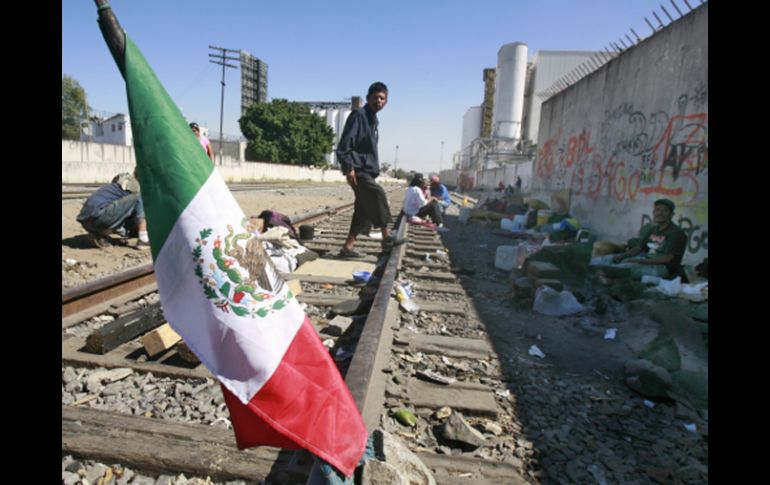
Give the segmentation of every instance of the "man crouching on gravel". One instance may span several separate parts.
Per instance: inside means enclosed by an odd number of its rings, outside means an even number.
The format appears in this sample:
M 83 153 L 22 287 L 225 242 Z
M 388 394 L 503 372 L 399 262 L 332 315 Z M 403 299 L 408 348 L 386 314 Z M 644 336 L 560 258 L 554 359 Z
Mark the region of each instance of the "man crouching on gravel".
M 88 233 L 89 240 L 99 249 L 111 245 L 108 235 L 113 233 L 122 236 L 138 236 L 137 249 L 150 249 L 144 210 L 138 184 L 134 174 L 122 173 L 113 178 L 111 183 L 100 188 L 87 199 L 76 219 Z

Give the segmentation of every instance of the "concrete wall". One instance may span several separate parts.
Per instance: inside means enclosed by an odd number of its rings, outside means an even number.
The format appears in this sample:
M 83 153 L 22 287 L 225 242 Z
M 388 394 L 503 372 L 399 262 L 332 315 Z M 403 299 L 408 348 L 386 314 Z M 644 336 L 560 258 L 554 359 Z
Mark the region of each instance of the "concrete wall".
M 108 183 L 117 173 L 133 171 L 136 162 L 133 147 L 126 146 L 62 140 L 62 183 Z M 345 182 L 345 178 L 338 169 L 325 170 L 300 166 L 253 162 L 245 162 L 226 156 L 224 165 L 216 165 L 226 182 L 243 182 L 263 180 L 306 180 L 318 182 Z M 395 180 L 381 175 L 377 180 L 382 183 L 388 183 Z
M 517 176 L 522 178 L 522 192 L 528 192 L 531 186 L 532 168 L 532 162 L 522 162 L 524 163 L 508 164 L 497 168 L 478 171 L 476 175 L 476 186 L 491 189 L 497 188 L 501 180 L 506 187 L 510 185 L 515 187 Z
M 441 183 L 447 186 L 453 186 L 451 187 L 457 186 L 459 174 L 457 170 L 452 169 L 450 170 L 442 170 L 439 174 L 440 179 Z
M 345 178 L 339 170 L 333 169 L 324 170 L 316 168 L 305 167 L 294 165 L 285 165 L 257 162 L 238 162 L 217 167 L 226 182 L 243 182 L 265 180 L 303 180 L 317 182 L 346 182 Z M 377 178 L 381 183 L 384 179 Z
M 226 159 L 231 159 L 234 161 L 245 161 L 245 151 L 247 142 L 243 141 L 242 142 L 236 141 L 229 141 L 225 140 L 223 143 L 223 153 Z M 219 139 L 208 139 L 211 143 L 213 152 L 217 161 L 219 157 Z
M 530 161 L 503 165 L 493 169 L 452 171 L 456 181 L 457 189 L 467 191 L 473 189 L 486 189 L 491 190 L 497 188 L 500 181 L 506 186 L 511 185 L 515 187 L 517 176 L 522 178 L 522 193 L 529 193 L 532 185 L 532 175 L 533 163 Z M 442 170 L 442 177 L 444 173 Z
M 708 7 L 707 3 L 632 48 L 573 86 L 552 97 L 542 105 L 538 150 L 533 177 L 534 196 L 547 201 L 554 192 L 569 188 L 571 195 L 571 213 L 603 238 L 622 241 L 636 235 L 640 227 L 650 221 L 653 201 L 665 197 L 672 199 L 678 206 L 673 220 L 688 233 L 689 241 L 684 263 L 696 264 L 708 255 Z

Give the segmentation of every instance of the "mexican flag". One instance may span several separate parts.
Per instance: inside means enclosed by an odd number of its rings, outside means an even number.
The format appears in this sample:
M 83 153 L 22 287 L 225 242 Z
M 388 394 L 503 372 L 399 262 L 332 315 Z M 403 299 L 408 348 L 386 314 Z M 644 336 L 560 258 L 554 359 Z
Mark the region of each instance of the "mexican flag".
M 125 78 L 141 192 L 147 219 L 151 248 L 162 305 L 168 321 L 222 385 L 239 448 L 267 445 L 290 449 L 305 448 L 348 476 L 352 474 L 364 451 L 367 435 L 360 413 L 336 367 L 292 292 L 277 274 L 253 228 L 190 129 L 183 116 L 131 40 L 125 36 Z

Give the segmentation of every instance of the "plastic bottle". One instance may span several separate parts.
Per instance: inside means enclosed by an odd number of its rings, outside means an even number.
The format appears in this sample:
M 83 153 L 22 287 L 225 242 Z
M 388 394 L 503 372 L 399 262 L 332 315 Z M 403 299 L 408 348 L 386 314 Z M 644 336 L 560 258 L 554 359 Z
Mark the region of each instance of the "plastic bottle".
M 399 302 L 401 302 L 408 299 L 409 298 L 405 290 L 402 285 L 398 284 L 396 284 L 395 289 L 396 293 L 396 297 Z

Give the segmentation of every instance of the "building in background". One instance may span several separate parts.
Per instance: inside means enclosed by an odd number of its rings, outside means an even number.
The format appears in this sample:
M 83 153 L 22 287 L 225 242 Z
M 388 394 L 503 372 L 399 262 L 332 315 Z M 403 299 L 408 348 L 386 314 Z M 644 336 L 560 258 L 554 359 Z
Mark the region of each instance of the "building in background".
M 325 155 L 326 161 L 333 166 L 337 166 L 336 153 L 337 144 L 344 128 L 347 119 L 350 114 L 352 106 L 351 102 L 347 101 L 337 102 L 329 101 L 331 102 L 302 102 L 307 105 L 312 113 L 316 114 L 326 121 L 327 125 L 331 128 L 334 133 L 332 151 Z
M 528 71 L 524 95 L 523 132 L 523 137 L 529 144 L 538 145 L 538 128 L 540 120 L 540 110 L 542 102 L 548 97 L 544 92 L 565 75 L 599 53 L 588 51 L 537 51 L 533 58 Z
M 106 117 L 96 115 L 90 118 L 87 126 L 82 130 L 80 140 L 98 143 L 100 143 L 129 146 L 133 146 L 133 140 L 130 119 L 126 114 L 119 113 Z
M 241 116 L 244 116 L 248 107 L 255 103 L 267 103 L 267 71 L 268 67 L 266 63 L 257 58 L 245 51 L 241 50 L 240 53 L 241 75 Z
M 459 170 L 484 170 L 513 163 L 519 164 L 533 161 L 537 143 L 541 104 L 548 96 L 546 91 L 565 76 L 595 56 L 597 52 L 575 51 L 537 51 L 531 62 L 527 62 L 528 50 L 526 43 L 514 42 L 502 46 L 498 52 L 497 68 L 485 68 L 483 72 L 484 92 L 482 105 L 468 108 L 463 118 L 461 149 L 455 160 Z

